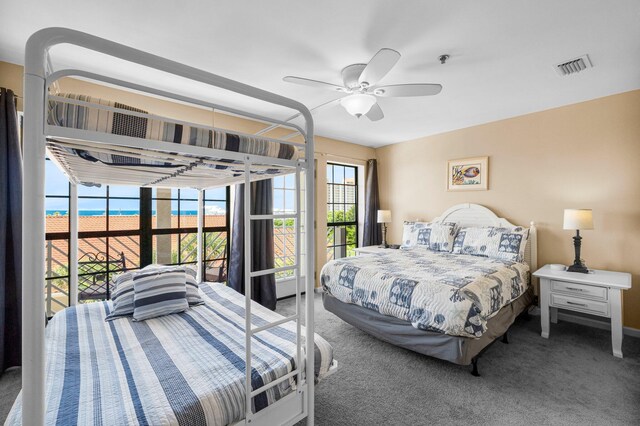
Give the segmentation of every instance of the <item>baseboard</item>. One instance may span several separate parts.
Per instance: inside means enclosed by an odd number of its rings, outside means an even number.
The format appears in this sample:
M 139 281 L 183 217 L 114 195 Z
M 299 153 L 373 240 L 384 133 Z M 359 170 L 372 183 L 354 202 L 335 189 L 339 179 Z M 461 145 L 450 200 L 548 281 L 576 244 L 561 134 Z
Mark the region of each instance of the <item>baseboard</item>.
M 558 311 L 558 320 L 560 320 L 577 324 L 584 325 L 592 327 L 610 331 L 611 330 L 611 326 L 609 322 L 594 318 L 575 315 L 567 312 Z M 632 337 L 640 338 L 640 329 L 625 326 L 623 329 L 624 336 L 625 335 Z

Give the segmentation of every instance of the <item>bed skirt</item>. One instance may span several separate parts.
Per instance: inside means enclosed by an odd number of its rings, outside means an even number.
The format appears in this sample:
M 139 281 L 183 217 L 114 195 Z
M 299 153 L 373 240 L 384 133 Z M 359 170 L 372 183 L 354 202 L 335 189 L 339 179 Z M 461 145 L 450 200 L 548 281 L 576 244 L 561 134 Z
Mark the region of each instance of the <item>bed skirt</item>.
M 406 349 L 461 365 L 469 365 L 474 357 L 496 339 L 502 336 L 514 322 L 517 316 L 523 312 L 533 302 L 533 293 L 531 288 L 518 298 L 504 307 L 487 322 L 487 331 L 479 338 L 456 336 L 435 332 L 420 330 L 413 327 L 410 323 L 394 317 L 384 315 L 357 305 L 344 303 L 327 293 L 323 293 L 323 303 L 325 308 L 339 317 L 346 322 L 381 340 Z

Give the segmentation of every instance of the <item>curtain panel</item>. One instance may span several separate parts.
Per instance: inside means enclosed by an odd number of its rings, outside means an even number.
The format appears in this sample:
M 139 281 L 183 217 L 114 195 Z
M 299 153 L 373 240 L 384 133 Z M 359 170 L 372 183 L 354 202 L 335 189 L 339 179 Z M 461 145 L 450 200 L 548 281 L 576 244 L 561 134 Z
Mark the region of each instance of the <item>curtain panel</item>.
M 381 245 L 382 239 L 382 230 L 381 225 L 377 223 L 377 212 L 380 208 L 380 203 L 378 185 L 377 160 L 371 159 L 367 161 L 365 189 L 365 211 L 363 237 L 363 246 Z
M 19 138 L 15 95 L 12 91 L 2 88 L 0 94 L 0 374 L 9 367 L 21 365 L 21 287 L 22 277 L 21 273 L 22 263 L 22 156 Z
M 245 207 L 244 198 L 245 184 L 236 185 L 233 217 L 232 222 L 231 248 L 229 264 L 228 286 L 245 295 L 245 266 L 244 221 Z M 270 269 L 274 268 L 274 241 L 273 220 L 251 221 L 251 242 L 252 271 Z M 251 214 L 273 214 L 273 187 L 271 178 L 250 183 Z M 252 278 L 251 298 L 262 305 L 275 311 L 276 305 L 276 283 L 275 274 L 269 274 L 263 276 Z

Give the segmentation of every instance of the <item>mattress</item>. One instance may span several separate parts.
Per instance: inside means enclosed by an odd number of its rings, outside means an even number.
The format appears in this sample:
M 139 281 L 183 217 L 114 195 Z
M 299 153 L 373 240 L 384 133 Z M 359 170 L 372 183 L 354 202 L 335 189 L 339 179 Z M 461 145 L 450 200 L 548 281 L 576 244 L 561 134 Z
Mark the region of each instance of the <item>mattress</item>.
M 55 315 L 46 328 L 46 348 L 47 358 L 45 378 L 46 425 L 96 424 L 111 425 L 176 425 L 226 425 L 244 418 L 245 396 L 245 321 L 244 296 L 221 284 L 202 284 L 200 288 L 205 305 L 194 307 L 185 312 L 134 323 L 129 316 L 106 323 L 105 318 L 112 309 L 111 302 L 84 304 L 69 308 Z M 252 342 L 252 386 L 254 390 L 291 372 L 296 366 L 295 323 L 289 322 L 254 335 Z M 254 411 L 259 411 L 296 389 L 295 376 L 254 397 L 252 403 Z M 333 360 L 332 347 L 323 339 L 315 334 L 316 379 L 320 380 L 328 373 Z M 253 302 L 251 322 L 255 328 L 283 317 Z M 6 425 L 18 425 L 21 421 L 21 395 L 19 395 L 7 419 Z
M 324 290 L 341 302 L 353 304 L 409 322 L 417 329 L 433 331 L 455 336 L 480 337 L 487 329 L 487 321 L 503 307 L 523 294 L 529 287 L 529 268 L 527 264 L 483 257 L 431 251 L 421 247 L 399 250 L 389 250 L 379 253 L 330 261 L 321 271 L 321 282 Z
M 65 93 L 56 95 L 59 98 L 78 100 L 88 104 L 79 105 L 55 99 L 49 99 L 48 124 L 58 126 L 147 139 L 216 149 L 282 159 L 294 159 L 298 153 L 294 146 L 256 137 L 190 126 L 131 114 L 136 113 L 148 114 L 146 111 L 119 103 L 89 96 Z M 113 165 L 131 165 L 171 167 L 171 164 L 161 161 L 141 160 L 135 157 L 87 151 L 77 153 L 89 161 L 97 161 Z M 98 105 L 117 108 L 118 111 L 100 109 Z

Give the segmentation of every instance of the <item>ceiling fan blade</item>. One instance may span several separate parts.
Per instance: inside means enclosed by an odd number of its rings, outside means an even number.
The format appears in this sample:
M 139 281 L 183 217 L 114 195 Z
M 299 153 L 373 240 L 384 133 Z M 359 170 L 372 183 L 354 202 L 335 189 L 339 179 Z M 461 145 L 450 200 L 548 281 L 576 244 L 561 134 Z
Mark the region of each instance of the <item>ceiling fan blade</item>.
M 405 97 L 428 96 L 436 95 L 442 91 L 442 85 L 438 84 L 401 84 L 397 85 L 379 86 L 370 92 L 381 97 Z
M 372 121 L 376 121 L 380 120 L 384 118 L 384 115 L 382 110 L 380 106 L 376 103 L 371 108 L 367 114 L 364 114 Z
M 370 61 L 362 72 L 359 78 L 359 83 L 368 87 L 373 85 L 381 79 L 391 70 L 401 57 L 400 53 L 392 49 L 384 48 L 378 51 Z
M 333 90 L 334 91 L 347 92 L 347 89 L 341 86 L 336 85 L 329 83 L 304 78 L 292 76 L 287 76 L 283 78 L 283 81 L 296 84 Z

